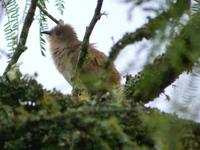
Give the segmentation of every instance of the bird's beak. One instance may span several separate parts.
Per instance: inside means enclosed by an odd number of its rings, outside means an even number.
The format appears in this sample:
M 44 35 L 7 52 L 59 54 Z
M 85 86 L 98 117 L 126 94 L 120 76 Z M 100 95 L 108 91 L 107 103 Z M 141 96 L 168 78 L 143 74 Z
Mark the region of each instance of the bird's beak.
M 40 33 L 50 35 L 51 33 L 51 31 L 43 31 Z

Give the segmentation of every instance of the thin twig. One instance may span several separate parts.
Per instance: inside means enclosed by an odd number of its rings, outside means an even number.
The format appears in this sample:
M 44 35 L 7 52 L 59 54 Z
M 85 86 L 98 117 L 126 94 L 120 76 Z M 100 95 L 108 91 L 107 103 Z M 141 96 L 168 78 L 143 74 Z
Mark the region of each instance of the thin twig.
M 89 43 L 89 39 L 91 34 L 93 30 L 95 25 L 97 22 L 101 17 L 101 10 L 103 2 L 103 0 L 98 0 L 97 5 L 95 10 L 94 15 L 89 25 L 90 26 L 87 26 L 85 34 L 81 45 L 80 52 L 77 63 L 76 68 L 76 70 L 81 68 L 81 67 L 84 62 L 85 58 L 87 54 Z
M 59 24 L 59 21 L 50 14 L 44 9 L 43 8 L 39 3 L 37 5 L 40 10 L 41 11 L 53 21 L 57 24 Z
M 6 73 L 11 69 L 12 65 L 14 65 L 18 60 L 21 55 L 25 50 L 26 48 L 25 46 L 26 42 L 30 27 L 33 21 L 36 8 L 38 1 L 39 0 L 31 0 L 31 4 L 26 17 L 24 23 L 20 36 L 19 41 L 18 43 L 15 51 L 11 58 L 11 59 L 4 72 L 3 76 L 6 76 Z

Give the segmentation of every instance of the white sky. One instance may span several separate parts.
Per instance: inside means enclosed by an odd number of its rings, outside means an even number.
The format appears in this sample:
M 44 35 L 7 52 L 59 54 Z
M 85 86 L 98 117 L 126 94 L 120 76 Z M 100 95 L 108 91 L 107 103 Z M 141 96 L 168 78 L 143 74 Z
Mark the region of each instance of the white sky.
M 121 0 L 104 0 L 103 9 L 101 10 L 107 12 L 109 16 L 103 16 L 99 22 L 97 23 L 90 39 L 91 43 L 96 43 L 96 47 L 103 52 L 108 55 L 113 42 L 119 40 L 125 32 L 132 31 L 144 24 L 146 20 L 143 12 L 137 9 L 133 12 L 132 16 L 133 16 L 132 20 L 128 20 L 128 10 L 130 7 L 129 5 L 118 2 Z M 23 74 L 28 74 L 33 75 L 36 71 L 39 75 L 37 78 L 38 82 L 42 84 L 46 88 L 50 90 L 54 88 L 63 92 L 64 93 L 71 93 L 71 88 L 64 78 L 59 74 L 54 65 L 49 52 L 48 47 L 48 40 L 46 45 L 47 45 L 46 57 L 42 56 L 40 51 L 38 22 L 37 20 L 37 15 L 33 24 L 32 24 L 27 43 L 28 48 L 27 51 L 22 54 L 19 61 L 20 65 L 20 69 Z M 71 24 L 75 29 L 80 40 L 83 39 L 86 27 L 89 23 L 93 15 L 94 10 L 96 6 L 96 0 L 66 0 L 66 9 L 62 17 L 55 8 L 52 0 L 48 7 L 48 12 L 58 19 L 62 19 L 66 23 Z M 142 69 L 142 65 L 145 60 L 144 59 L 145 53 L 138 54 L 137 49 L 138 51 L 139 44 L 135 44 L 135 45 L 127 47 L 119 56 L 115 63 L 122 76 L 130 72 L 129 68 L 131 68 L 131 72 L 134 74 L 138 71 Z M 172 105 L 167 101 L 165 96 L 163 94 L 153 102 L 149 104 L 164 111 L 170 112 Z M 4 39 L 3 25 L 6 21 L 5 15 L 0 24 L 0 36 L 0 49 L 7 50 L 6 43 Z M 0 75 L 2 74 L 6 66 L 6 62 L 9 61 L 4 57 L 0 57 Z M 175 88 L 171 86 L 164 91 L 170 96 L 177 95 Z M 176 83 L 177 90 L 179 86 L 179 93 L 181 89 L 181 82 L 189 77 L 182 75 Z M 53 28 L 56 24 L 49 20 L 49 28 Z M 190 109 L 194 109 L 193 108 L 194 103 L 190 103 Z M 20 4 L 22 9 L 20 9 L 22 13 L 24 5 Z M 200 105 L 199 103 L 195 103 L 198 107 Z M 198 111 L 196 111 L 197 117 L 198 115 Z M 135 62 L 134 65 L 130 63 Z M 179 102 L 181 99 L 179 96 Z M 199 120 L 197 118 L 194 120 Z M 177 100 L 177 97 L 174 98 Z M 21 22 L 20 28 L 22 24 Z M 187 117 L 190 118 L 191 116 Z

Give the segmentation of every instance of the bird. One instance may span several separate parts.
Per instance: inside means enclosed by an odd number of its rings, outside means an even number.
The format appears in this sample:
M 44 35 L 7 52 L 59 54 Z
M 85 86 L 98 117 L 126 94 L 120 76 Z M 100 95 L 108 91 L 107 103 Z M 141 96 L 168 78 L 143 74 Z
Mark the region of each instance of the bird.
M 114 64 L 112 64 L 109 73 L 105 74 L 105 65 L 108 59 L 108 57 L 102 52 L 95 48 L 94 44 L 89 44 L 88 48 L 88 52 L 85 59 L 83 64 L 79 71 L 78 75 L 76 75 L 76 67 L 79 56 L 82 41 L 79 40 L 75 31 L 73 27 L 69 24 L 59 24 L 48 31 L 41 32 L 48 35 L 48 39 L 50 46 L 50 52 L 57 70 L 61 73 L 66 80 L 72 87 L 73 89 L 80 88 L 87 90 L 89 94 L 94 94 L 98 92 L 105 92 L 109 91 L 113 88 L 119 87 L 120 83 L 120 74 L 116 68 Z

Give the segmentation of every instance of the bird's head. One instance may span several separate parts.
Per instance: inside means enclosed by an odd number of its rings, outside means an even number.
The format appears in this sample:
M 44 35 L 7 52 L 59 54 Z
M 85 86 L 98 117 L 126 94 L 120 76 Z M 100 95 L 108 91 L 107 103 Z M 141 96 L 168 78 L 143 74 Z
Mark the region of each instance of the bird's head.
M 73 28 L 71 28 L 73 27 L 67 24 L 63 25 L 65 24 L 58 24 L 58 25 L 54 27 L 54 28 L 49 31 L 44 31 L 41 33 L 46 34 L 49 36 L 50 43 L 55 43 L 59 44 L 63 43 L 70 44 L 72 42 L 77 41 L 77 36 Z

